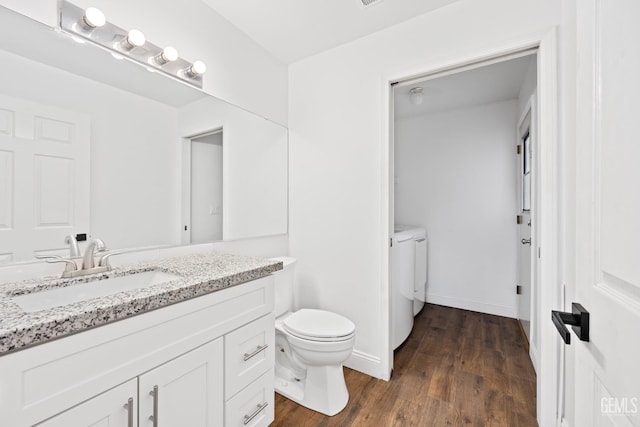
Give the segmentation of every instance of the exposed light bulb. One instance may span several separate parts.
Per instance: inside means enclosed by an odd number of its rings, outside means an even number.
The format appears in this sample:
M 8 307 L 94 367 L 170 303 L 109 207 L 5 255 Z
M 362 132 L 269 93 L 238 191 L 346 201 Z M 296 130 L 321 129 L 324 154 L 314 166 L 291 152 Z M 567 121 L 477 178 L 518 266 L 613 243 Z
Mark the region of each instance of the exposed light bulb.
M 90 7 L 86 9 L 82 19 L 82 21 L 87 28 L 92 30 L 96 28 L 104 26 L 106 20 L 105 16 L 102 11 L 94 7 Z
M 409 91 L 410 95 L 410 99 L 411 103 L 415 105 L 419 105 L 423 103 L 423 88 L 421 87 L 416 87 L 414 88 L 413 88 Z
M 163 65 L 169 62 L 172 62 L 178 59 L 179 57 L 177 50 L 170 46 L 164 48 L 160 54 L 156 55 L 153 59 L 158 65 Z
M 146 42 L 145 37 L 141 31 L 135 29 L 131 29 L 127 34 L 118 44 L 121 49 L 126 50 L 131 50 L 137 47 L 143 46 Z
M 197 60 L 191 66 L 187 68 L 184 72 L 188 77 L 193 78 L 203 74 L 206 72 L 206 65 L 204 62 Z

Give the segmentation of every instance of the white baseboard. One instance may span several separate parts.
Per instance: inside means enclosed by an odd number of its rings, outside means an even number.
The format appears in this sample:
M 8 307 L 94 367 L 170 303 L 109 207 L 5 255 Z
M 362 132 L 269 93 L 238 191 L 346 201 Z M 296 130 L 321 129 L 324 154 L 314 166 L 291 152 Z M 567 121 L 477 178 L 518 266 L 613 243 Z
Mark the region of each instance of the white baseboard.
M 354 349 L 351 355 L 343 365 L 347 367 L 379 379 L 385 379 L 388 375 L 383 374 L 382 364 L 380 358 L 358 350 Z
M 452 307 L 496 315 L 513 318 L 516 318 L 516 307 L 511 307 L 486 303 L 478 301 L 427 293 L 427 302 L 430 303 Z

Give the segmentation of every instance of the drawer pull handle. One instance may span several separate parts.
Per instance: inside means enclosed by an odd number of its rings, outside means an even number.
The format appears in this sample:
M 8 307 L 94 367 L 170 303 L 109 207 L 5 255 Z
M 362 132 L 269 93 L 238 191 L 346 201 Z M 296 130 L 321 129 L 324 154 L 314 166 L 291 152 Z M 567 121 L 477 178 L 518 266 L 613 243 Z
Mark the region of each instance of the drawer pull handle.
M 246 425 L 252 421 L 256 416 L 268 406 L 268 402 L 265 401 L 264 403 L 260 404 L 258 404 L 255 410 L 249 415 L 244 415 L 244 422 L 243 420 L 244 425 Z
M 130 427 L 134 427 L 134 421 L 133 423 L 134 415 L 134 407 L 133 398 L 129 398 L 127 403 L 123 407 L 127 409 L 127 421 L 128 419 L 127 426 Z
M 153 423 L 153 427 L 157 427 L 158 425 L 158 387 L 159 386 L 155 385 L 150 393 L 153 397 L 153 414 L 149 418 Z
M 263 346 L 258 346 L 253 352 L 249 353 L 245 353 L 243 359 L 244 357 L 244 361 L 247 361 L 266 349 L 268 348 L 268 344 L 264 344 Z

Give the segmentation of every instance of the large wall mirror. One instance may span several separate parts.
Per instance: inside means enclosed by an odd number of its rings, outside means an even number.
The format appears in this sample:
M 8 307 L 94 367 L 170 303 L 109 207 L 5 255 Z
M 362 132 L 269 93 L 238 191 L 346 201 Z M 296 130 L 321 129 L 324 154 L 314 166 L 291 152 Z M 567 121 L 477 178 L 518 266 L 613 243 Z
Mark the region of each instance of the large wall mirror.
M 30 260 L 37 254 L 69 254 L 64 236 L 84 233 L 103 239 L 111 249 L 142 248 L 287 234 L 288 141 L 287 128 L 125 59 L 115 58 L 108 52 L 90 44 L 75 41 L 70 37 L 0 6 L 0 62 L 2 69 L 0 81 L 0 265 Z

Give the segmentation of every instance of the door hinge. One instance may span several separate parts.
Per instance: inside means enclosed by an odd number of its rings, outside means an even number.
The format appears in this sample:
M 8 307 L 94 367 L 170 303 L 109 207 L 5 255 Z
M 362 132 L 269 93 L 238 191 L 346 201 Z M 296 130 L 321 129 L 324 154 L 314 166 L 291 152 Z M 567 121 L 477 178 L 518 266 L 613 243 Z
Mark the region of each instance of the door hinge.
M 521 154 L 521 145 L 517 145 L 517 149 L 516 150 L 518 155 Z
M 392 247 L 393 245 L 393 239 L 391 238 L 389 239 L 390 245 L 388 246 Z
M 522 224 L 523 222 L 523 216 L 521 215 L 517 215 L 516 218 L 516 223 L 518 224 Z
M 520 285 L 516 285 L 516 294 L 520 295 L 521 293 L 522 295 L 522 286 Z

